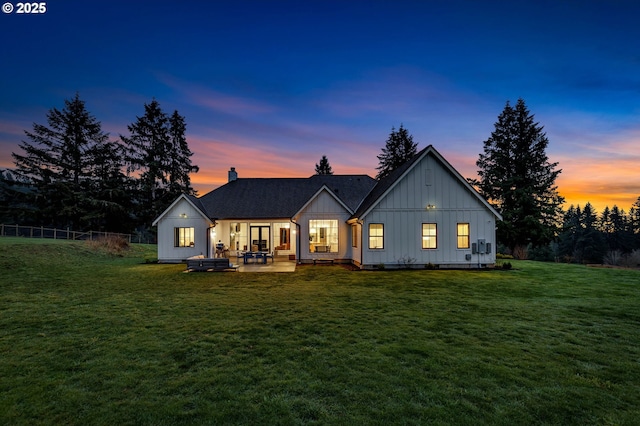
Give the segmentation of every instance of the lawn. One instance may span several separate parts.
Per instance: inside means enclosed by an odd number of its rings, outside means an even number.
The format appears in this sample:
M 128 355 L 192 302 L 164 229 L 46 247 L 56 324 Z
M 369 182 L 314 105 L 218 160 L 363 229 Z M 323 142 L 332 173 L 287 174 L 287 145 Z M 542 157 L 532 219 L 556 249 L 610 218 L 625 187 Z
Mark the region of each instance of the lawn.
M 135 245 L 120 257 L 78 242 L 0 238 L 0 424 L 124 425 L 129 424 L 337 424 L 503 424 L 614 425 L 637 424 L 640 417 L 640 271 L 515 261 L 511 271 L 350 271 L 338 266 L 305 266 L 290 274 L 212 273 L 182 273 L 185 265 L 162 265 L 143 263 L 154 256 L 154 246 Z

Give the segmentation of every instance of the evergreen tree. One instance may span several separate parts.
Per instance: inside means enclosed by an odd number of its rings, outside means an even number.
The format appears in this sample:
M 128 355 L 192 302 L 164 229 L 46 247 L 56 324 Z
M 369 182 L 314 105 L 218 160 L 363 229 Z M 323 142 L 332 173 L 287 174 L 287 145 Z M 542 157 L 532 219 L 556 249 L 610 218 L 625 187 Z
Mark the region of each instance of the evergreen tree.
M 189 150 L 185 135 L 186 126 L 184 118 L 175 111 L 170 118 L 162 110 L 158 102 L 154 99 L 151 103 L 144 105 L 145 114 L 127 127 L 130 133 L 130 137 L 120 136 L 127 150 L 127 171 L 134 179 L 135 185 L 134 209 L 138 225 L 145 229 L 181 192 L 192 194 L 196 192 L 191 188 L 189 173 L 198 171 L 198 167 L 191 163 L 191 157 L 193 153 Z
M 470 180 L 488 200 L 501 212 L 503 219 L 498 225 L 497 235 L 499 242 L 506 245 L 513 252 L 520 252 L 531 243 L 533 246 L 544 245 L 553 239 L 560 223 L 562 198 L 558 193 L 555 181 L 561 170 L 556 170 L 558 163 L 550 163 L 545 151 L 548 145 L 548 140 L 542 126 L 534 120 L 534 116 L 530 114 L 523 100 L 519 99 L 514 109 L 508 101 L 499 117 L 491 136 L 484 143 L 484 153 L 480 155 L 477 162 L 479 179 Z
M 382 150 L 381 154 L 377 156 L 379 161 L 378 172 L 376 179 L 382 179 L 401 166 L 410 159 L 417 153 L 417 143 L 413 143 L 413 138 L 401 124 L 397 132 L 393 126 L 385 146 Z
M 16 167 L 15 173 L 32 188 L 23 194 L 27 197 L 26 204 L 33 207 L 31 220 L 32 224 L 50 225 L 83 230 L 92 226 L 92 221 L 100 207 L 97 194 L 92 191 L 99 176 L 97 169 L 101 166 L 96 156 L 99 151 L 105 152 L 115 148 L 108 140 L 108 134 L 102 131 L 100 122 L 86 110 L 84 101 L 77 94 L 73 99 L 64 101 L 65 105 L 62 111 L 54 108 L 47 113 L 47 125 L 33 124 L 33 132 L 25 131 L 28 141 L 24 141 L 19 145 L 24 154 L 12 153 Z M 117 163 L 116 168 L 121 168 L 121 164 Z
M 332 169 L 326 156 L 324 155 L 323 155 L 319 163 L 320 164 L 316 163 L 315 168 L 316 175 L 332 175 L 333 173 Z
M 609 249 L 613 251 L 618 250 L 624 253 L 628 253 L 632 250 L 633 242 L 633 237 L 628 217 L 623 209 L 619 209 L 617 205 L 615 205 L 611 208 L 610 215 L 611 228 L 607 236 Z
M 182 193 L 191 194 L 197 193 L 191 186 L 190 177 L 190 173 L 197 173 L 199 169 L 198 165 L 193 165 L 191 159 L 193 152 L 189 149 L 186 137 L 186 123 L 184 118 L 176 109 L 169 118 L 169 131 L 170 153 L 168 159 L 169 189 L 169 195 L 172 201 Z
M 632 235 L 633 245 L 633 249 L 640 249 L 640 196 L 632 206 L 629 211 L 629 219 L 630 231 Z
M 575 208 L 572 204 L 569 209 L 564 213 L 563 218 L 562 229 L 558 236 L 558 251 L 561 258 L 566 261 L 571 261 L 575 256 L 575 252 L 581 228 L 580 224 L 581 210 L 579 205 Z
M 130 232 L 133 228 L 133 222 L 130 213 L 132 202 L 131 180 L 123 174 L 124 163 L 123 159 L 125 155 L 124 148 L 116 142 L 108 142 L 102 145 L 94 147 L 92 153 L 95 163 L 91 188 L 94 200 L 94 207 L 90 228 L 96 230 L 103 230 L 113 232 Z
M 598 219 L 595 211 L 589 202 L 583 208 L 571 206 L 569 210 L 565 212 L 562 229 L 558 237 L 559 243 L 559 253 L 562 258 L 568 261 L 572 261 L 578 263 L 601 263 L 606 252 L 606 245 L 602 233 L 597 226 Z
M 590 203 L 587 203 L 584 208 L 580 217 L 580 225 L 579 236 L 577 242 L 577 249 L 579 253 L 579 262 L 584 263 L 601 263 L 606 251 L 606 246 L 601 233 L 597 228 L 597 215 Z
M 6 169 L 0 171 L 0 223 L 12 223 L 30 225 L 38 225 L 39 223 L 32 222 L 35 216 L 34 207 L 30 202 L 30 195 L 32 188 L 28 181 L 20 178 L 11 171 Z

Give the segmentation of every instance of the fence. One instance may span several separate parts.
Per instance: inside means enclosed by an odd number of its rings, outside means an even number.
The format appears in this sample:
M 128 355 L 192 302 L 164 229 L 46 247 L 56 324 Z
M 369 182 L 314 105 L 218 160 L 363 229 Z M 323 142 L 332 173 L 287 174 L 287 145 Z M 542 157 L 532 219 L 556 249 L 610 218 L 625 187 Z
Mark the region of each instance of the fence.
M 48 238 L 57 239 L 80 240 L 93 240 L 101 238 L 114 237 L 120 237 L 127 240 L 130 243 L 147 243 L 142 235 L 137 235 L 97 231 L 89 231 L 83 232 L 77 231 L 51 228 L 13 225 L 0 224 L 0 236 L 26 237 L 29 238 Z

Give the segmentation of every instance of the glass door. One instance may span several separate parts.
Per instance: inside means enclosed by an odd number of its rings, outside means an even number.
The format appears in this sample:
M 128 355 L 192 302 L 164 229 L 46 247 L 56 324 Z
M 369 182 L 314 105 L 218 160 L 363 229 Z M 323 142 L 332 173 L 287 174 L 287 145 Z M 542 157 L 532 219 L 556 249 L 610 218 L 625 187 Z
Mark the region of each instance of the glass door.
M 270 247 L 269 243 L 270 239 L 270 226 L 250 226 L 250 233 L 251 251 L 263 251 L 267 252 L 270 251 Z

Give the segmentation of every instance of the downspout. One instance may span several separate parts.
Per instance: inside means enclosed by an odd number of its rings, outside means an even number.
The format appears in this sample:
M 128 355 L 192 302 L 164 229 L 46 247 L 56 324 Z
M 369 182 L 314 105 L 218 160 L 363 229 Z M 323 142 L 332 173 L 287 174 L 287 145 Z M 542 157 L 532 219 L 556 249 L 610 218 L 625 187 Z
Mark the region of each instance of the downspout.
M 361 228 L 360 229 L 360 237 L 359 235 L 360 241 L 360 269 L 363 269 L 364 265 L 364 256 L 365 250 L 363 245 L 364 241 L 363 235 L 364 233 L 364 220 L 362 219 L 355 221 L 360 224 Z
M 211 240 L 211 230 L 215 228 L 217 224 L 215 217 L 211 220 L 213 221 L 212 227 L 211 225 L 207 230 L 207 238 L 206 253 L 206 257 L 208 258 L 212 257 L 210 256 Z
M 211 243 L 210 239 L 211 231 L 215 226 L 215 225 L 207 228 L 206 243 L 206 258 L 209 258 L 210 256 L 210 243 Z
M 296 258 L 296 262 L 299 263 L 301 262 L 300 255 L 300 224 L 297 223 L 294 219 L 290 219 L 291 223 L 295 224 L 296 226 L 296 252 L 295 254 Z

